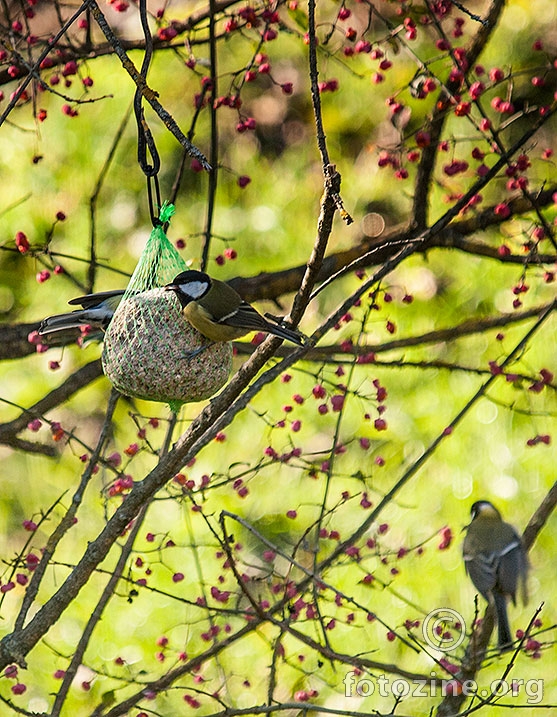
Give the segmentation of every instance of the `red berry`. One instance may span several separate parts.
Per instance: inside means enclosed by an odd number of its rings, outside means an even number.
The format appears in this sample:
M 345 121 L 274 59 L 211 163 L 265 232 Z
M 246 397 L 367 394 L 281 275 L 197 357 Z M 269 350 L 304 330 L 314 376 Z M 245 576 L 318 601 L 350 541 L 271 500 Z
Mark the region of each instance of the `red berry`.
M 176 29 L 171 25 L 166 27 L 162 27 L 158 29 L 157 34 L 158 38 L 162 41 L 170 41 L 176 37 L 178 33 Z
M 429 146 L 430 142 L 431 142 L 431 138 L 429 133 L 424 131 L 420 131 L 416 133 L 416 143 L 418 147 L 423 148 Z
M 332 408 L 335 413 L 341 411 L 344 405 L 345 398 L 344 395 L 337 394 L 337 395 L 332 396 L 331 401 Z
M 322 385 L 318 384 L 312 389 L 312 393 L 315 398 L 317 399 L 321 399 L 325 397 L 326 393 L 325 389 Z
M 494 209 L 494 213 L 498 216 L 504 219 L 510 217 L 511 211 L 507 204 L 501 203 L 496 205 Z
M 30 248 L 29 242 L 26 236 L 23 232 L 16 232 L 15 243 L 18 250 L 21 254 L 25 254 Z
M 491 81 L 495 83 L 500 81 L 502 80 L 504 76 L 504 72 L 499 68 L 492 68 L 489 72 L 489 76 Z
M 67 62 L 62 70 L 62 76 L 66 77 L 71 76 L 76 74 L 78 70 L 78 66 L 76 61 L 71 61 Z
M 42 270 L 36 274 L 36 279 L 38 283 L 43 283 L 47 281 L 51 276 L 50 271 L 46 270 Z
M 354 48 L 354 49 L 356 53 L 370 53 L 371 51 L 371 45 L 369 41 L 363 40 L 359 40 L 356 44 Z

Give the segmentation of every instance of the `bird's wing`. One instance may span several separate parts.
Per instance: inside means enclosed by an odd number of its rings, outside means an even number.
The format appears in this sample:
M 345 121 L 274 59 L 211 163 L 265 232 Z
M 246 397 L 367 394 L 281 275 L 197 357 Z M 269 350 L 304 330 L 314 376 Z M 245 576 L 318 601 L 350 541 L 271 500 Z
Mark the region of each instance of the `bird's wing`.
M 79 305 L 86 309 L 97 306 L 102 303 L 113 298 L 118 298 L 118 302 L 109 302 L 109 304 L 114 303 L 118 304 L 125 291 L 126 290 L 110 290 L 86 295 L 72 299 L 68 303 L 71 305 Z
M 243 300 L 238 307 L 223 315 L 218 318 L 218 323 L 220 323 L 237 328 L 247 328 L 255 330 L 259 329 L 267 331 L 271 325 L 266 320 L 255 308 Z
M 276 321 L 270 322 L 265 318 L 250 304 L 242 299 L 236 291 L 226 283 L 216 280 L 212 280 L 212 291 L 218 292 L 220 300 L 220 305 L 224 307 L 220 316 L 213 317 L 216 322 L 234 328 L 241 329 L 246 333 L 250 331 L 261 331 L 270 333 L 299 345 L 303 345 L 305 340 L 304 336 L 298 332 L 283 326 Z
M 496 578 L 498 559 L 498 554 L 493 552 L 488 554 L 484 553 L 478 553 L 474 555 L 465 553 L 464 556 L 465 567 L 475 587 L 485 598 L 489 600 L 488 595 L 496 583 Z
M 39 328 L 38 333 L 44 335 L 64 330 L 80 328 L 86 325 L 91 325 L 106 329 L 124 294 L 124 290 L 118 290 L 99 293 L 73 299 L 68 303 L 75 305 L 81 305 L 85 307 L 68 313 L 52 316 L 44 319 Z
M 219 318 L 219 323 L 236 328 L 242 328 L 257 331 L 264 331 L 290 341 L 298 345 L 303 345 L 305 337 L 297 331 L 283 326 L 277 322 L 271 322 L 258 313 L 256 309 L 247 302 L 243 301 L 237 309 L 224 316 Z
M 519 580 L 524 584 L 527 571 L 527 558 L 520 539 L 516 534 L 516 540 L 507 546 L 507 548 L 500 556 L 497 574 L 497 586 L 502 592 L 511 596 L 513 603 L 516 601 L 516 593 Z

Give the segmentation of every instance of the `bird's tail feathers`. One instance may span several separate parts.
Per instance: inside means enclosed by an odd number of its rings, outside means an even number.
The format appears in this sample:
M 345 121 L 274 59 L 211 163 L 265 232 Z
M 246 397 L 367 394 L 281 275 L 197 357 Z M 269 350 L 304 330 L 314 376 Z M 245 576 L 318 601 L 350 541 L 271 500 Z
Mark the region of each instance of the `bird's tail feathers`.
M 38 330 L 39 335 L 46 335 L 60 331 L 68 330 L 76 328 L 79 329 L 88 323 L 81 315 L 86 312 L 79 311 L 49 317 L 43 320 Z
M 81 329 L 87 325 L 105 330 L 113 315 L 113 311 L 106 307 L 99 306 L 94 308 L 79 310 L 49 317 L 43 320 L 38 331 L 39 335 L 45 335 L 57 332 L 76 328 Z
M 505 595 L 499 592 L 494 591 L 493 594 L 497 618 L 498 638 L 498 646 L 501 651 L 506 651 L 512 649 L 512 643 L 513 641 L 510 629 L 507 610 L 507 603 Z
M 310 339 L 302 333 L 296 330 L 288 328 L 281 324 L 279 319 L 271 314 L 267 313 L 266 312 L 265 317 L 273 328 L 269 328 L 269 332 L 286 340 L 288 340 L 300 346 L 310 345 L 311 343 Z

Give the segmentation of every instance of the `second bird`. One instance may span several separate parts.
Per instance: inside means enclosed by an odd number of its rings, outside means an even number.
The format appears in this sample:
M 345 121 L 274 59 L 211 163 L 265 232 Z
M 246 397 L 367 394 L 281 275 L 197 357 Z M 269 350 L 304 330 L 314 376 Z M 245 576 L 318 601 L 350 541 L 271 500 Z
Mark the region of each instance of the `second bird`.
M 241 298 L 237 292 L 227 284 L 212 278 L 204 272 L 191 270 L 180 273 L 165 289 L 175 292 L 182 306 L 184 316 L 191 325 L 207 338 L 215 342 L 230 342 L 252 331 L 260 331 L 270 333 L 299 345 L 304 345 L 306 338 L 299 332 L 269 321 L 257 312 L 255 308 Z
M 509 596 L 514 604 L 516 600 L 517 587 L 521 584 L 523 594 L 526 599 L 526 581 L 528 566 L 527 556 L 520 537 L 512 525 L 503 521 L 499 512 L 490 502 L 483 500 L 473 504 L 471 510 L 472 521 L 467 527 L 467 532 L 463 545 L 463 554 L 466 570 L 476 588 L 488 602 L 494 603 L 497 618 L 498 634 L 498 646 L 501 651 L 511 649 L 513 642 L 507 614 L 507 600 Z

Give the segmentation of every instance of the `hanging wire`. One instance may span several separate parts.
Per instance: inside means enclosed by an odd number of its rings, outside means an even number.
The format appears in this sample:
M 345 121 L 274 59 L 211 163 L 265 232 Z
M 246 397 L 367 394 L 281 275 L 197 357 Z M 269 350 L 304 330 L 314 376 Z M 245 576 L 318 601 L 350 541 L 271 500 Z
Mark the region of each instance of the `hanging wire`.
M 137 158 L 142 171 L 146 177 L 150 217 L 154 227 L 159 226 L 161 223 L 158 217 L 158 211 L 162 205 L 158 177 L 158 173 L 160 169 L 160 157 L 157 150 L 154 139 L 147 123 L 142 105 L 143 97 L 141 90 L 137 87 L 134 98 L 134 112 L 136 120 L 138 133 L 138 146 Z M 140 19 L 145 40 L 145 52 L 140 73 L 145 85 L 148 71 L 153 56 L 153 43 L 148 21 L 146 0 L 139 0 Z

